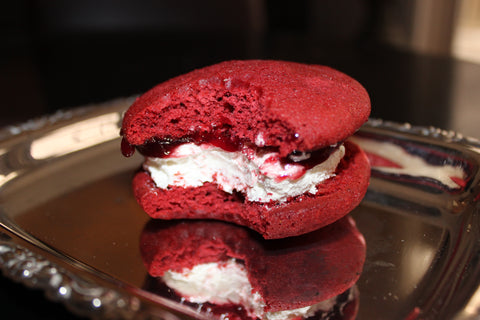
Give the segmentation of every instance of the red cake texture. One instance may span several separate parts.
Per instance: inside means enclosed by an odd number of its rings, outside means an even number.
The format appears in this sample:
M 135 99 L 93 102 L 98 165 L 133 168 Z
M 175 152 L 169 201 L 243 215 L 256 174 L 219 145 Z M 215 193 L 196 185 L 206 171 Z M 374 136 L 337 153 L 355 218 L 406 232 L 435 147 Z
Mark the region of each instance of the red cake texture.
M 353 219 L 346 217 L 324 228 L 308 234 L 294 238 L 275 240 L 265 240 L 247 229 L 218 221 L 186 221 L 166 222 L 154 221 L 148 224 L 141 236 L 140 247 L 142 258 L 150 276 L 156 278 L 163 276 L 167 270 L 181 272 L 185 269 L 190 269 L 196 265 L 211 262 L 221 263 L 232 258 L 244 264 L 254 292 L 259 292 L 265 303 L 265 312 L 271 312 L 295 309 L 313 305 L 346 292 L 355 285 L 362 271 L 366 253 L 366 245 L 363 237 L 356 228 Z M 230 305 L 230 310 L 237 310 L 240 306 Z M 355 302 L 353 309 L 349 313 L 354 314 L 357 307 Z M 226 310 L 224 305 L 222 311 Z
M 280 61 L 251 60 L 247 61 L 228 61 L 185 74 L 158 85 L 137 99 L 125 114 L 122 127 L 122 149 L 125 155 L 131 155 L 136 148 L 146 156 L 167 156 L 173 148 L 182 143 L 209 143 L 228 151 L 235 151 L 246 145 L 275 150 L 286 159 L 289 155 L 304 152 L 320 152 L 346 140 L 367 120 L 370 112 L 370 101 L 365 89 L 355 80 L 340 72 L 328 67 Z M 147 214 L 156 219 L 190 218 L 195 219 L 219 219 L 247 226 L 259 232 L 266 238 L 280 238 L 302 234 L 329 224 L 344 216 L 359 204 L 368 186 L 370 170 L 367 158 L 356 145 L 346 142 L 346 154 L 337 169 L 334 177 L 319 184 L 316 193 L 293 196 L 285 202 L 261 202 L 249 201 L 244 194 L 237 192 L 230 193 L 220 190 L 215 182 L 207 182 L 198 187 L 169 186 L 165 188 L 157 187 L 148 172 L 141 171 L 134 178 L 133 185 L 136 198 Z
M 266 146 L 278 146 L 284 156 L 295 150 L 313 150 L 332 145 L 349 137 L 367 120 L 370 113 L 370 102 L 367 92 L 358 82 L 344 74 L 328 67 L 280 61 L 255 61 L 229 61 L 193 71 L 160 84 L 143 95 L 133 104 L 125 115 L 123 123 L 123 135 L 131 145 L 141 145 L 155 138 L 168 137 L 175 140 L 192 135 L 199 131 L 209 132 L 218 130 L 253 144 L 259 132 L 263 134 Z

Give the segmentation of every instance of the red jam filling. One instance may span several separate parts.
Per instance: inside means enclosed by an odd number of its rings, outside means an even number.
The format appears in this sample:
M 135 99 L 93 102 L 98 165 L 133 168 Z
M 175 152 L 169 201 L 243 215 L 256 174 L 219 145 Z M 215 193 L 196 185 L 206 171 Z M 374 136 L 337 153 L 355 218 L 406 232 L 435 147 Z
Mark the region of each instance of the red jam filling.
M 156 157 L 161 158 L 166 157 L 178 146 L 185 143 L 208 144 L 218 147 L 226 151 L 231 152 L 239 151 L 242 145 L 241 141 L 238 139 L 233 139 L 225 134 L 219 133 L 198 133 L 196 134 L 178 139 L 164 139 L 160 140 L 155 138 L 147 142 L 142 145 L 134 146 L 128 143 L 124 138 L 122 139 L 121 150 L 124 156 L 129 157 L 134 154 L 135 148 L 145 157 Z
M 334 151 L 338 149 L 339 145 L 335 146 L 331 146 L 310 152 L 308 159 L 303 160 L 299 161 L 294 161 L 288 157 L 281 160 L 283 165 L 294 164 L 298 164 L 302 165 L 302 170 L 297 171 L 295 175 L 283 175 L 276 178 L 277 182 L 287 179 L 295 180 L 303 176 L 306 172 L 306 171 L 327 160 Z M 294 152 L 290 155 L 294 155 L 298 152 Z
M 136 148 L 144 157 L 152 157 L 161 158 L 168 157 L 176 147 L 184 143 L 209 144 L 220 148 L 228 152 L 233 152 L 240 151 L 244 143 L 238 139 L 233 139 L 225 134 L 220 133 L 199 133 L 194 135 L 181 138 L 181 139 L 154 139 L 142 145 L 134 146 L 128 143 L 125 138 L 122 139 L 121 148 L 122 154 L 127 157 L 133 156 Z M 280 177 L 281 180 L 288 178 L 292 179 L 296 179 L 302 176 L 307 170 L 312 168 L 318 164 L 326 161 L 333 152 L 338 149 L 340 143 L 335 146 L 331 146 L 320 149 L 308 153 L 308 158 L 300 161 L 294 161 L 293 158 L 301 153 L 295 151 L 291 153 L 292 157 L 286 157 L 280 160 L 283 165 L 294 164 L 299 164 L 303 166 L 303 170 L 298 172 L 298 177 L 294 177 L 290 176 Z M 270 161 L 279 161 L 276 157 Z
M 283 160 L 284 163 L 297 163 L 302 165 L 305 169 L 306 170 L 310 169 L 319 164 L 322 163 L 328 159 L 333 152 L 339 148 L 341 144 L 340 143 L 334 146 L 330 146 L 310 152 L 309 154 L 309 158 L 301 161 L 295 162 L 292 160 L 288 158 Z M 296 152 L 291 153 L 295 155 Z
M 122 154 L 126 157 L 132 157 L 135 152 L 135 146 L 131 145 L 125 138 L 122 138 L 121 145 L 121 150 Z

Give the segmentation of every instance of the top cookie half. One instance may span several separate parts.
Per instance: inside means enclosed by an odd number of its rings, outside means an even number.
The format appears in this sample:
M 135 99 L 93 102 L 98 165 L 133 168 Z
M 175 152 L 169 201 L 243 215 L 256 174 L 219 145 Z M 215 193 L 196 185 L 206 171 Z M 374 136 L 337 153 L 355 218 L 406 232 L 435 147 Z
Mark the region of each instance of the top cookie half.
M 125 140 L 132 146 L 138 146 L 158 140 L 176 141 L 180 139 L 198 137 L 202 134 L 214 134 L 226 136 L 246 144 L 253 144 L 259 147 L 276 147 L 283 157 L 295 151 L 310 151 L 333 145 L 344 140 L 350 136 L 367 120 L 370 113 L 370 100 L 366 91 L 357 81 L 342 73 L 326 66 L 311 65 L 282 61 L 260 60 L 248 60 L 244 61 L 228 61 L 193 71 L 171 79 L 154 87 L 137 99 L 124 116 L 122 131 Z

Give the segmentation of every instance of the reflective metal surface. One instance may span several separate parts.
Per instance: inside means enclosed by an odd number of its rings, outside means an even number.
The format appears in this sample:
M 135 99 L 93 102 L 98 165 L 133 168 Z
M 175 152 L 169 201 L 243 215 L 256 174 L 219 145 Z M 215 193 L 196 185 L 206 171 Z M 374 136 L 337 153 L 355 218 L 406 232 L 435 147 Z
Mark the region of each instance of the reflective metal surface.
M 29 286 L 41 288 L 52 298 L 66 303 L 74 312 L 92 317 L 113 318 L 160 318 L 167 319 L 202 317 L 194 310 L 142 288 L 147 274 L 139 252 L 139 237 L 148 220 L 133 198 L 130 187 L 131 177 L 142 161 L 140 157 L 124 158 L 119 151 L 119 125 L 123 112 L 132 100 L 126 99 L 103 105 L 71 110 L 0 131 L 0 264 L 4 274 Z M 480 144 L 455 133 L 371 120 L 354 138 L 369 152 L 374 165 L 371 183 L 365 201 L 351 214 L 367 243 L 367 259 L 357 285 L 360 295 L 360 306 L 357 319 L 474 319 L 479 317 L 480 296 L 475 294 L 480 281 L 480 240 L 478 215 L 480 192 Z

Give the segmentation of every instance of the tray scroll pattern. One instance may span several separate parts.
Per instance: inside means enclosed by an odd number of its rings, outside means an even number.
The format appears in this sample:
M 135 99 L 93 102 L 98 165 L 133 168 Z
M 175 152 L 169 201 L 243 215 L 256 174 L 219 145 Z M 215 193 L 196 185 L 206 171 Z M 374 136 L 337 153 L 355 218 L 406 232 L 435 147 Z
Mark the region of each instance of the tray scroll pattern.
M 131 296 L 125 296 L 113 290 L 101 287 L 76 276 L 67 270 L 60 268 L 48 260 L 12 242 L 7 235 L 0 233 L 0 267 L 4 275 L 29 287 L 43 290 L 48 298 L 54 301 L 63 302 L 68 309 L 77 315 L 105 319 L 143 319 L 141 315 L 145 313 L 138 298 Z

